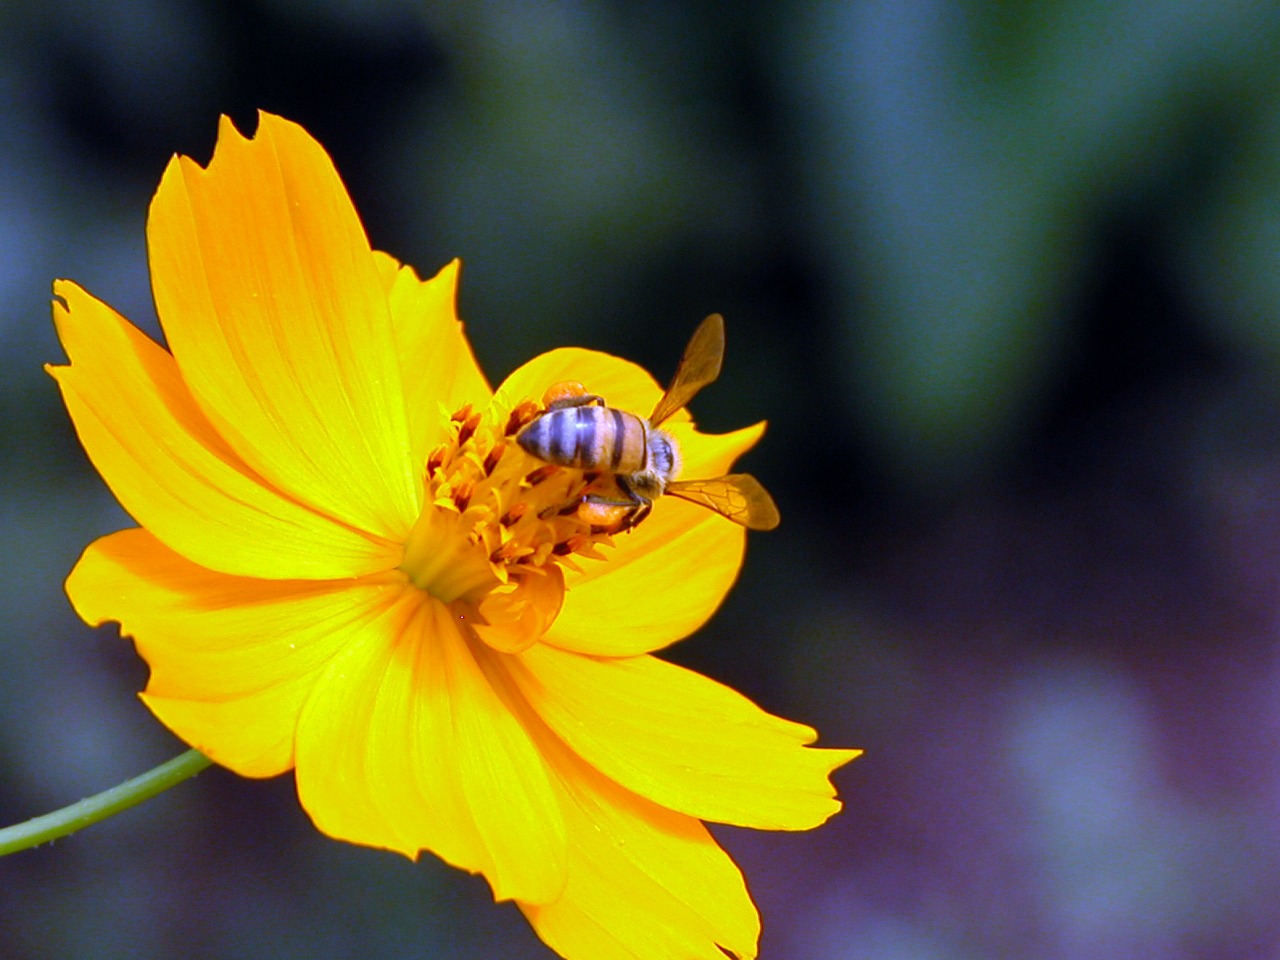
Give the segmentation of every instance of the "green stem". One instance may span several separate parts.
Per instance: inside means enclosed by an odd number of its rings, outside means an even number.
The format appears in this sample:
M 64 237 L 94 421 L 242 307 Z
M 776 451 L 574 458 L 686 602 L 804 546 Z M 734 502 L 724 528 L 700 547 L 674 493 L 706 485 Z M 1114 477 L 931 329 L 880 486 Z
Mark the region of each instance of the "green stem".
M 35 846 L 70 834 L 140 803 L 187 779 L 209 766 L 213 762 L 196 750 L 190 750 L 145 773 L 100 793 L 55 811 L 0 830 L 0 856 Z

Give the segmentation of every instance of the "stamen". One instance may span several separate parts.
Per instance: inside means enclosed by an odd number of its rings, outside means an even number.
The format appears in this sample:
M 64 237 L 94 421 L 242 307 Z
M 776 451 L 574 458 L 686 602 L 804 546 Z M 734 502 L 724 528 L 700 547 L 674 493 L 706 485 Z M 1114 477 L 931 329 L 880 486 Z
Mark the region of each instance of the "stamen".
M 444 463 L 447 457 L 447 448 L 441 445 L 432 451 L 427 460 L 425 471 L 427 480 L 429 480 L 435 477 Z
M 469 505 L 475 490 L 475 482 L 472 480 L 464 480 L 453 493 L 452 499 L 459 513 L 464 513 Z
M 507 446 L 505 442 L 499 442 L 491 449 L 484 459 L 483 466 L 484 475 L 487 477 L 491 476 L 495 468 L 505 452 Z
M 473 437 L 480 424 L 481 419 L 479 415 L 472 415 L 463 421 L 459 430 L 458 441 L 459 446 L 464 444 Z
M 531 401 L 524 401 L 516 406 L 511 412 L 504 429 L 504 436 L 510 437 L 516 434 L 540 412 L 539 406 Z
M 532 553 L 530 549 L 520 546 L 517 541 L 512 540 L 505 543 L 490 554 L 490 561 L 494 563 L 505 563 L 517 560 Z
M 530 487 L 535 487 L 561 471 L 561 467 L 551 464 L 546 464 L 526 474 L 524 479 L 526 484 Z

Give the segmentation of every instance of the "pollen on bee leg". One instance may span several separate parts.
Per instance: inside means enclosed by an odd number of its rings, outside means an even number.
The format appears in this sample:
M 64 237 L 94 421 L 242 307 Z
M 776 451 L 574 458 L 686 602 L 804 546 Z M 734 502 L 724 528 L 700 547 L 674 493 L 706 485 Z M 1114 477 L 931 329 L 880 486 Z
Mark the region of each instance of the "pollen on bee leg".
M 615 530 L 636 507 L 629 505 L 602 502 L 586 498 L 577 507 L 578 517 L 585 523 L 589 524 L 594 531 L 602 532 Z
M 587 390 L 581 382 L 575 381 L 561 381 L 552 384 L 545 392 L 543 398 L 543 405 L 548 408 L 561 401 L 587 396 Z

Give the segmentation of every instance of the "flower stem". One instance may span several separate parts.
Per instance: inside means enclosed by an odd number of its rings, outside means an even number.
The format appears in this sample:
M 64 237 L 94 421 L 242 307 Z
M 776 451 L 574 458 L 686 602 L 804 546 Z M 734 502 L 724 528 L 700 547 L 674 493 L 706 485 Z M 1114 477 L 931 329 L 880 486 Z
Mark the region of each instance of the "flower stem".
M 196 750 L 190 750 L 147 772 L 100 793 L 52 812 L 0 830 L 0 857 L 5 855 L 65 836 L 129 808 L 189 778 L 209 766 L 213 762 Z

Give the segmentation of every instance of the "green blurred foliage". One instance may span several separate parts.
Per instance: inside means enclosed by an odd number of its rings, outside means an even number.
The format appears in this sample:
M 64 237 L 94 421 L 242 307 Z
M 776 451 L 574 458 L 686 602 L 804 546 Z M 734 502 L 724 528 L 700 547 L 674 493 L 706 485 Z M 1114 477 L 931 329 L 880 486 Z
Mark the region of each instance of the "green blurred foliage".
M 805 137 L 810 205 L 822 255 L 835 283 L 836 358 L 848 411 L 905 478 L 936 480 L 971 473 L 1025 431 L 1065 372 L 1083 274 L 1113 206 L 1140 195 L 1164 215 L 1149 225 L 1155 243 L 1186 263 L 1188 291 L 1207 288 L 1205 322 L 1243 348 L 1274 353 L 1280 333 L 1276 318 L 1275 192 L 1280 182 L 1274 137 L 1279 75 L 1274 10 L 1264 3 L 1064 2 L 1035 4 L 820 4 L 799 8 L 781 59 Z

